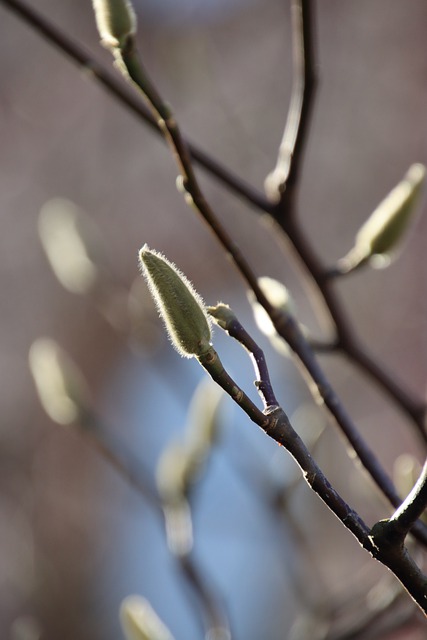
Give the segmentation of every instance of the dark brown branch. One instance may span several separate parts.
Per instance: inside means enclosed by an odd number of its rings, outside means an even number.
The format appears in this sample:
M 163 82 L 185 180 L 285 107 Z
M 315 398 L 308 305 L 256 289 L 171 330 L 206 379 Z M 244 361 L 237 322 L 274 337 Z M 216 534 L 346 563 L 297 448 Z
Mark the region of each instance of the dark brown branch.
M 245 348 L 251 356 L 255 370 L 256 378 L 255 384 L 263 400 L 265 409 L 278 406 L 278 403 L 271 384 L 268 368 L 263 351 L 248 333 L 241 324 L 230 308 L 226 305 L 220 303 L 215 307 L 208 307 L 208 311 L 218 325 Z
M 295 320 L 285 312 L 279 311 L 271 305 L 259 286 L 258 281 L 248 262 L 237 245 L 221 224 L 203 194 L 193 169 L 190 155 L 177 123 L 170 109 L 161 96 L 139 59 L 134 40 L 131 37 L 121 51 L 115 49 L 114 54 L 120 65 L 122 70 L 144 95 L 170 146 L 182 177 L 182 187 L 188 201 L 207 223 L 253 291 L 256 298 L 268 313 L 277 331 L 291 347 L 314 383 L 317 392 L 343 432 L 364 466 L 377 485 L 394 507 L 398 507 L 401 502 L 392 482 L 373 453 L 362 438 L 317 362 L 314 355 Z M 427 530 L 418 522 L 414 530 L 415 535 L 427 545 Z
M 323 296 L 326 307 L 329 307 L 330 314 L 338 326 L 341 338 L 341 350 L 379 385 L 387 394 L 412 420 L 424 441 L 427 437 L 424 425 L 426 406 L 403 390 L 397 382 L 354 341 L 353 333 L 348 327 L 348 320 L 344 318 L 335 295 L 330 287 L 326 287 L 327 272 L 320 266 L 306 240 L 294 227 L 291 231 L 280 219 L 277 210 L 275 216 L 289 237 L 304 264 L 319 288 L 318 293 Z M 20 0 L 0 0 L 6 6 L 13 11 L 51 44 L 57 47 L 85 70 L 90 71 L 92 77 L 123 105 L 140 118 L 157 133 L 161 133 L 154 118 L 136 94 L 129 91 L 89 53 L 80 45 L 55 26 L 35 9 L 28 6 Z M 264 212 L 274 212 L 275 208 L 258 192 L 229 170 L 191 143 L 188 144 L 190 156 L 209 173 L 215 177 L 234 193 L 240 196 L 252 206 Z M 259 303 L 268 311 L 268 307 L 262 303 L 262 293 L 258 290 L 257 295 Z M 242 272 L 249 285 L 254 288 L 254 281 Z M 335 350 L 335 343 L 332 343 L 332 350 Z M 308 43 L 311 38 L 306 36 Z M 311 25 L 311 19 L 306 24 Z
M 409 418 L 423 442 L 427 443 L 427 434 L 424 422 L 425 418 L 426 406 L 423 401 L 419 401 L 406 391 L 402 387 L 380 364 L 370 357 L 364 348 L 358 343 L 354 331 L 335 291 L 333 282 L 325 278 L 325 272 L 312 247 L 295 218 L 289 218 L 283 221 L 278 221 L 290 240 L 299 258 L 316 285 L 316 299 L 321 306 L 327 325 L 333 327 L 336 334 L 336 348 L 340 351 L 377 383 L 395 404 L 400 407 Z
M 43 37 L 45 40 L 65 54 L 118 101 L 151 128 L 155 133 L 162 135 L 155 119 L 142 101 L 134 92 L 129 91 L 123 83 L 119 81 L 116 75 L 110 72 L 100 63 L 79 43 L 56 26 L 36 9 L 19 0 L 0 0 L 0 2 L 11 10 Z M 216 160 L 193 143 L 187 142 L 189 152 L 193 160 L 208 173 L 214 177 L 233 193 L 239 196 L 251 206 L 268 212 L 272 207 L 263 194 Z
M 298 464 L 307 483 L 367 551 L 394 573 L 420 608 L 427 614 L 427 579 L 409 555 L 403 544 L 390 546 L 387 536 L 378 535 L 375 527 L 370 531 L 357 513 L 346 503 L 329 482 L 290 423 L 286 414 L 280 406 L 272 407 L 261 412 L 244 393 L 224 369 L 214 349 L 210 353 L 197 359 L 211 377 L 232 397 L 254 422 L 264 430 L 267 435 L 275 440 L 287 450 Z M 230 323 L 225 322 L 225 327 Z

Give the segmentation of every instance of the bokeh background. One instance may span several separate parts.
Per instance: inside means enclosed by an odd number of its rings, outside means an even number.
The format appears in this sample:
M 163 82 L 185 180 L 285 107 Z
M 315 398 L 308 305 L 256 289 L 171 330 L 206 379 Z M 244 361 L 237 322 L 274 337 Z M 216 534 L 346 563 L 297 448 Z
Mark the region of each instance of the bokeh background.
M 38 336 L 52 336 L 71 354 L 88 380 L 96 410 L 107 427 L 153 471 L 166 444 L 183 433 L 187 405 L 202 373 L 196 363 L 183 361 L 171 350 L 142 287 L 141 331 L 130 341 L 111 324 L 121 324 L 128 300 L 120 292 L 131 287 L 138 275 L 136 252 L 145 241 L 177 263 L 209 304 L 221 299 L 233 305 L 266 350 L 280 399 L 296 421 L 324 423 L 324 416 L 312 404 L 297 371 L 290 362 L 279 358 L 256 329 L 242 282 L 204 224 L 187 207 L 175 188 L 176 168 L 164 144 L 138 120 L 0 3 L 0 274 L 1 288 L 0 383 L 0 635 L 11 640 L 110 640 L 121 637 L 117 611 L 122 598 L 131 593 L 146 595 L 177 638 L 202 638 L 193 602 L 166 547 L 161 522 L 76 430 L 53 425 L 39 405 L 27 365 L 29 347 Z M 319 85 L 301 183 L 300 211 L 307 234 L 326 263 L 332 263 L 348 250 L 360 224 L 415 161 L 427 163 L 427 4 L 422 0 L 365 0 L 358 2 L 325 0 L 316 7 Z M 312 602 L 333 601 L 362 584 L 369 590 L 387 575 L 369 563 L 353 541 L 302 486 L 295 491 L 289 513 L 272 507 L 268 495 L 287 481 L 292 468 L 280 451 L 227 404 L 220 438 L 198 492 L 195 507 L 196 555 L 229 609 L 236 638 L 287 638 L 306 597 Z M 291 40 L 289 3 L 280 0 L 138 1 L 139 42 L 146 64 L 189 137 L 259 189 L 275 162 L 291 90 Z M 425 239 L 427 221 L 424 200 L 400 258 L 386 270 L 359 274 L 338 284 L 356 332 L 405 387 L 422 399 L 425 393 L 427 344 Z M 100 229 L 105 258 L 120 293 L 100 300 L 68 294 L 53 276 L 40 244 L 37 227 L 40 208 L 55 196 L 74 201 Z M 220 219 L 239 242 L 258 274 L 278 278 L 292 290 L 302 320 L 312 329 L 317 329 L 299 272 L 267 221 L 201 171 L 202 184 Z M 391 474 L 396 457 L 407 452 L 419 457 L 418 442 L 406 420 L 382 394 L 345 362 L 324 356 L 323 363 L 346 407 Z M 332 425 L 328 423 L 317 453 L 330 478 L 370 523 L 389 514 L 370 483 L 353 468 Z M 90 2 L 40 0 L 33 5 L 110 67 L 111 58 L 99 45 Z M 217 343 L 231 369 L 247 389 L 252 387 L 252 374 L 246 356 L 218 335 Z M 306 533 L 317 569 L 307 578 L 295 523 Z M 422 638 L 423 630 L 413 624 L 399 637 Z

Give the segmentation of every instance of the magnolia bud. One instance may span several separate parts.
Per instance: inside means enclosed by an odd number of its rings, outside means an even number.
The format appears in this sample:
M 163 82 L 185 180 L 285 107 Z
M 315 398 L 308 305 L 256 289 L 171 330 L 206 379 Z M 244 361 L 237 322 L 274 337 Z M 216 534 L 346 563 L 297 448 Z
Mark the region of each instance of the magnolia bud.
M 120 48 L 124 46 L 128 38 L 136 33 L 136 16 L 132 5 L 129 0 L 92 0 L 94 9 L 97 28 L 103 43 L 108 47 L 113 48 Z
M 29 365 L 42 406 L 51 419 L 59 424 L 67 425 L 76 421 L 84 413 L 87 406 L 89 393 L 84 379 L 80 371 L 68 355 L 54 340 L 47 338 L 40 338 L 33 343 L 29 352 Z
M 348 255 L 340 261 L 344 271 L 350 270 L 374 256 L 373 266 L 386 266 L 390 261 L 390 256 L 394 251 L 406 231 L 420 194 L 424 182 L 426 170 L 425 166 L 419 163 L 411 166 L 404 178 L 387 196 L 379 205 L 360 229 L 356 236 L 355 245 Z
M 81 211 L 73 202 L 60 198 L 56 198 L 47 202 L 41 209 L 38 224 L 38 229 L 41 242 L 51 267 L 55 275 L 64 288 L 73 293 L 80 294 L 88 293 L 94 286 L 98 277 L 98 269 L 89 253 L 96 253 L 96 233 Z
M 122 628 L 127 640 L 174 640 L 172 635 L 169 630 L 158 616 L 147 600 L 139 596 L 133 595 L 125 598 L 120 607 L 120 619 Z
M 205 354 L 211 348 L 211 328 L 209 318 L 202 300 L 186 277 L 171 263 L 163 256 L 144 245 L 139 254 L 143 275 L 147 283 L 160 315 L 163 320 L 170 339 L 176 350 L 184 357 L 197 357 Z

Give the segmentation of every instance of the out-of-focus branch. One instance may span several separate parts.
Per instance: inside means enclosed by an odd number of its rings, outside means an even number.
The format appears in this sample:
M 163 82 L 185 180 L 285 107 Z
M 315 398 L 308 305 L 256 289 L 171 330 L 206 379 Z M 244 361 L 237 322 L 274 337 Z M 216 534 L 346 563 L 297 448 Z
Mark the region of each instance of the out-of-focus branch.
M 295 197 L 300 175 L 304 150 L 307 138 L 316 85 L 314 46 L 313 9 L 311 0 L 293 0 L 291 8 L 292 26 L 293 80 L 291 99 L 284 134 L 280 145 L 276 167 L 266 178 L 265 187 L 269 200 L 276 205 L 273 214 L 275 218 L 282 218 L 293 214 Z

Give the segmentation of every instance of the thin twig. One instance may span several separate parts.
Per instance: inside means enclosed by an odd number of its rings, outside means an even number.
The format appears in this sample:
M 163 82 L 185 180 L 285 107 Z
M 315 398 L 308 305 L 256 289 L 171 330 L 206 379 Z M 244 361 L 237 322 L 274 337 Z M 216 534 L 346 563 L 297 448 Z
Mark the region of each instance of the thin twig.
M 387 394 L 411 419 L 425 442 L 427 437 L 424 425 L 426 406 L 404 390 L 386 370 L 377 362 L 370 358 L 365 350 L 355 342 L 353 333 L 348 326 L 348 322 L 339 308 L 338 300 L 330 287 L 326 287 L 327 273 L 318 263 L 305 238 L 293 227 L 291 231 L 277 215 L 276 218 L 291 241 L 307 270 L 318 286 L 318 290 L 338 327 L 341 337 L 340 350 L 375 381 Z M 157 132 L 161 133 L 155 119 L 140 100 L 119 83 L 114 75 L 110 73 L 101 65 L 80 45 L 55 26 L 35 9 L 18 0 L 0 0 L 5 5 L 12 10 L 47 40 L 51 44 L 56 46 L 84 69 L 90 72 L 92 77 L 99 82 L 106 90 Z M 192 144 L 188 142 L 189 152 L 192 158 L 233 192 L 239 195 L 250 204 L 265 213 L 274 212 L 274 207 L 259 193 L 236 176 L 227 168 L 223 166 Z M 254 291 L 260 304 L 269 312 L 266 301 L 245 268 L 242 273 L 248 284 Z M 334 341 L 328 350 L 333 351 L 338 348 Z M 289 223 L 289 216 L 285 221 Z
M 141 461 L 116 438 L 111 434 L 107 432 L 102 423 L 94 413 L 86 411 L 81 416 L 81 432 L 90 442 L 93 447 L 141 497 L 148 501 L 157 516 L 162 517 L 162 509 L 159 497 L 142 465 Z M 177 556 L 177 561 L 183 575 L 197 598 L 204 616 L 204 624 L 206 632 L 214 630 L 218 633 L 218 640 L 231 640 L 231 634 L 227 618 L 217 596 L 213 592 L 202 572 L 191 553 L 185 555 Z M 199 605 L 196 610 L 200 613 Z
M 342 498 L 332 486 L 315 461 L 299 436 L 292 427 L 286 414 L 280 406 L 272 407 L 261 412 L 239 387 L 225 370 L 216 351 L 212 347 L 208 353 L 198 357 L 200 363 L 215 382 L 220 385 L 247 414 L 270 437 L 286 448 L 299 466 L 307 483 L 368 552 L 393 572 L 420 608 L 427 614 L 427 579 L 411 557 L 403 545 L 390 545 L 388 539 L 377 534 L 379 522 L 370 530 L 360 517 Z
M 28 5 L 20 0 L 0 0 L 0 2 L 11 10 L 47 41 L 69 57 L 92 79 L 102 85 L 105 90 L 146 124 L 157 134 L 163 135 L 155 119 L 145 105 L 136 94 L 128 90 L 124 84 L 118 81 L 117 76 L 110 72 L 81 44 L 55 25 L 35 8 Z M 189 152 L 193 160 L 208 173 L 214 177 L 233 193 L 239 196 L 253 207 L 267 212 L 271 207 L 265 196 L 221 163 L 192 142 L 187 142 Z
M 182 177 L 181 186 L 188 202 L 203 218 L 231 258 L 253 292 L 258 301 L 268 313 L 277 331 L 291 347 L 315 386 L 315 390 L 331 413 L 357 454 L 361 462 L 380 489 L 394 507 L 399 507 L 401 500 L 391 480 L 383 469 L 375 455 L 362 438 L 319 365 L 298 324 L 289 314 L 272 306 L 261 289 L 257 279 L 248 262 L 238 246 L 221 224 L 203 194 L 194 171 L 188 149 L 169 105 L 165 102 L 140 61 L 134 38 L 130 37 L 120 50 L 116 48 L 113 52 L 121 70 L 142 93 L 159 124 L 170 146 Z M 421 541 L 427 545 L 427 529 L 418 522 L 413 531 Z
M 314 18 L 311 0 L 293 0 L 291 8 L 292 26 L 293 82 L 291 99 L 284 134 L 280 145 L 276 167 L 267 178 L 265 184 L 268 197 L 276 206 L 273 214 L 275 218 L 291 215 L 294 209 L 293 205 L 300 175 L 305 145 L 308 133 L 317 80 L 314 67 L 314 31 L 313 24 Z
M 388 521 L 388 528 L 393 539 L 399 538 L 403 542 L 406 536 L 411 530 L 418 519 L 424 512 L 427 507 L 427 458 L 420 475 L 412 490 L 404 501 Z
M 301 262 L 316 285 L 315 295 L 328 325 L 333 327 L 336 334 L 336 350 L 344 355 L 377 383 L 395 404 L 400 407 L 410 419 L 418 435 L 427 444 L 427 433 L 424 421 L 425 420 L 426 406 L 425 402 L 417 399 L 407 391 L 376 361 L 367 353 L 365 348 L 360 345 L 354 333 L 351 323 L 344 310 L 334 288 L 333 282 L 326 278 L 324 269 L 296 218 L 293 216 L 277 223 L 282 227 L 292 244 Z
M 220 303 L 214 307 L 208 307 L 209 314 L 214 318 L 216 323 L 232 337 L 238 341 L 248 352 L 252 359 L 256 375 L 256 386 L 263 400 L 265 410 L 277 406 L 278 402 L 273 390 L 265 357 L 263 352 L 241 324 L 230 308 L 226 305 Z

